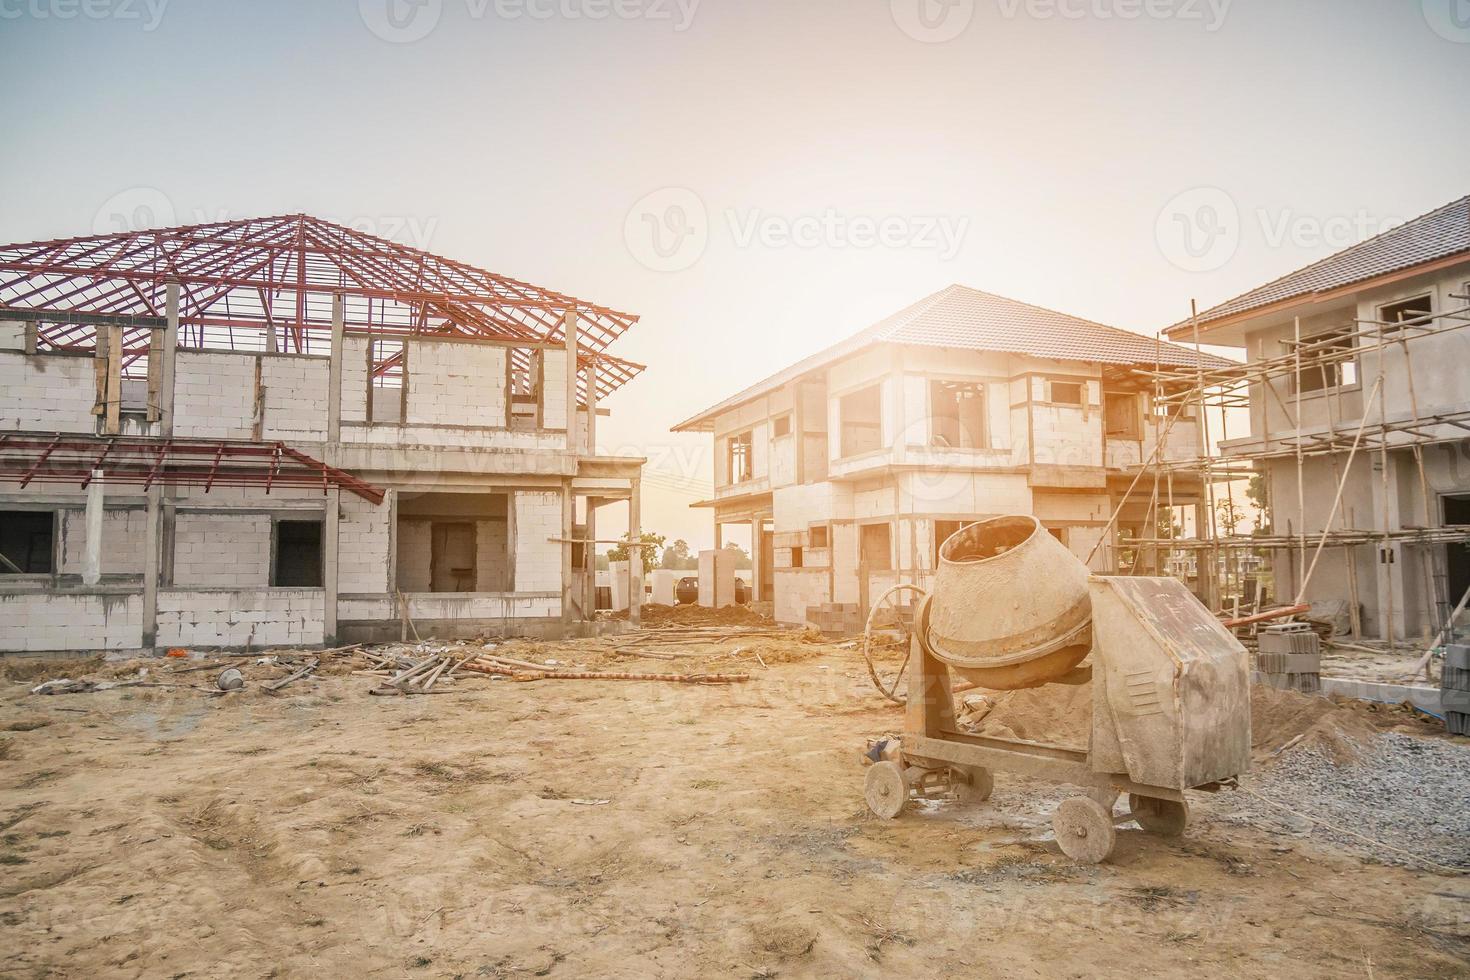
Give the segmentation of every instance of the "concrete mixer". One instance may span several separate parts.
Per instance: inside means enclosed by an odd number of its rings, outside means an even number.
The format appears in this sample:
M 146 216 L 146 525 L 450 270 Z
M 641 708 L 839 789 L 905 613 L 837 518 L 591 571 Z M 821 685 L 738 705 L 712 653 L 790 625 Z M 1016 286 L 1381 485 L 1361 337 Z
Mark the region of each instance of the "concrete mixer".
M 1053 828 L 1062 851 L 1077 862 L 1098 863 L 1113 850 L 1116 826 L 1134 821 L 1146 831 L 1170 837 L 1182 834 L 1189 820 L 1185 790 L 1217 791 L 1248 769 L 1251 744 L 1248 652 L 1176 578 L 1093 575 L 1032 516 L 1010 516 L 974 524 L 955 533 L 942 545 L 932 594 L 922 594 L 915 609 L 908 664 L 905 731 L 899 747 L 891 747 L 868 771 L 864 796 L 875 814 L 895 818 L 913 798 L 945 794 L 978 803 L 990 797 L 995 771 L 1013 772 L 1079 787 L 1084 794 L 1065 800 L 1054 813 Z M 1092 682 L 1090 739 L 1086 749 L 964 733 L 955 721 L 954 677 L 979 688 L 1003 691 Z M 1124 792 L 1130 797 L 1127 812 L 1114 814 L 1115 804 Z

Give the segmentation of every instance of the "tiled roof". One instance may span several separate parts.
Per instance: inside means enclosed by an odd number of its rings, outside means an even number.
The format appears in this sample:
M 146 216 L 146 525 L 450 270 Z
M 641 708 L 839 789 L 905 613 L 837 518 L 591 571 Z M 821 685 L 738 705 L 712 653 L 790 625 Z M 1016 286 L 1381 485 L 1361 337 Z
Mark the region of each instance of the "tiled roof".
M 1470 251 L 1470 196 L 1467 196 L 1199 314 L 1200 325 L 1283 301 L 1352 285 L 1443 258 Z M 1168 329 L 1178 331 L 1191 325 L 1191 321 L 1184 321 Z
M 882 343 L 1001 352 L 1051 359 L 1122 365 L 1194 367 L 1198 361 L 1205 369 L 1226 367 L 1234 362 L 1138 334 L 960 285 L 952 285 L 835 345 L 789 367 L 680 424 L 673 431 L 694 431 L 706 425 L 714 416 L 778 388 L 815 369 L 870 346 Z

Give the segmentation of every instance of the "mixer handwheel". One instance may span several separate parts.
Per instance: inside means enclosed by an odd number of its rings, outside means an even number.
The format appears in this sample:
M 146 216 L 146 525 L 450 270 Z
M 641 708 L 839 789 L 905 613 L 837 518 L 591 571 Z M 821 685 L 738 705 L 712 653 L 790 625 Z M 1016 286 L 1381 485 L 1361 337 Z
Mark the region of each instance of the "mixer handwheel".
M 1087 797 L 1073 797 L 1062 802 L 1054 814 L 1052 824 L 1060 848 L 1068 857 L 1080 863 L 1095 864 L 1105 859 L 1114 847 L 1115 831 L 1111 814 L 1099 802 Z
M 977 804 L 988 800 L 992 794 L 994 786 L 993 773 L 988 769 L 980 767 L 952 766 L 951 769 L 954 777 L 953 790 L 956 800 L 962 803 Z
M 865 799 L 873 813 L 882 819 L 892 819 L 898 816 L 909 802 L 909 786 L 900 764 L 884 760 L 869 767 L 865 782 Z
M 1175 837 L 1182 835 L 1187 827 L 1189 819 L 1189 806 L 1184 802 L 1130 794 L 1129 799 L 1130 810 L 1133 818 L 1144 831 L 1160 836 Z

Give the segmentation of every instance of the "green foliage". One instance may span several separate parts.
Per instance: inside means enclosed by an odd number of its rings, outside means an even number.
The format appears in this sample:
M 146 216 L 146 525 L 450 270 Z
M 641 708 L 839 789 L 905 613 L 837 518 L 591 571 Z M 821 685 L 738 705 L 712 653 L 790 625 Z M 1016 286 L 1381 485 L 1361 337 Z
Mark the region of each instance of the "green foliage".
M 665 536 L 651 532 L 643 532 L 641 536 L 641 547 L 640 552 L 644 572 L 658 567 L 659 552 L 666 540 Z M 630 561 L 633 540 L 630 534 L 625 534 L 620 545 L 616 546 L 608 552 L 608 561 L 613 562 Z
M 677 570 L 698 570 L 698 557 L 691 552 L 688 542 L 683 539 L 679 539 L 664 549 L 661 559 L 660 567 L 664 569 Z

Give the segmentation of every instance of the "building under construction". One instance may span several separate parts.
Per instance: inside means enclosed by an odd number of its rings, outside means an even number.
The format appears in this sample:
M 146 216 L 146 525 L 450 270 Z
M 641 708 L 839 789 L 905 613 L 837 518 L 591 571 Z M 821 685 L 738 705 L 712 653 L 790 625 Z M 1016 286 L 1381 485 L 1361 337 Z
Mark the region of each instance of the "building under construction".
M 0 651 L 133 650 L 165 647 L 240 648 L 483 633 L 565 634 L 594 617 L 593 563 L 586 558 L 600 506 L 625 501 L 636 534 L 642 460 L 595 454 L 599 402 L 643 369 L 606 351 L 637 317 L 302 215 L 0 247 Z
M 1170 486 L 1184 474 L 1206 481 L 1212 515 L 1243 513 L 1242 478 L 1261 476 L 1270 521 L 1251 534 L 1232 517 L 1199 522 L 1200 534 L 1182 538 L 1172 520 L 1149 523 L 1163 529 L 1141 543 L 1148 561 L 1165 568 L 1187 557 L 1198 571 L 1200 592 L 1215 606 L 1257 599 L 1248 570 L 1262 557 L 1270 558 L 1272 599 L 1278 603 L 1311 603 L 1314 616 L 1335 619 L 1344 633 L 1391 642 L 1432 638 L 1449 623 L 1470 587 L 1470 316 L 1470 202 L 1469 196 L 1166 329 L 1173 340 L 1242 349 L 1246 364 L 1194 371 L 1162 368 L 1156 373 L 1160 401 L 1197 407 L 1206 446 L 1219 446 L 1195 462 L 1154 458 L 1130 496 L 1162 512 L 1170 505 Z

